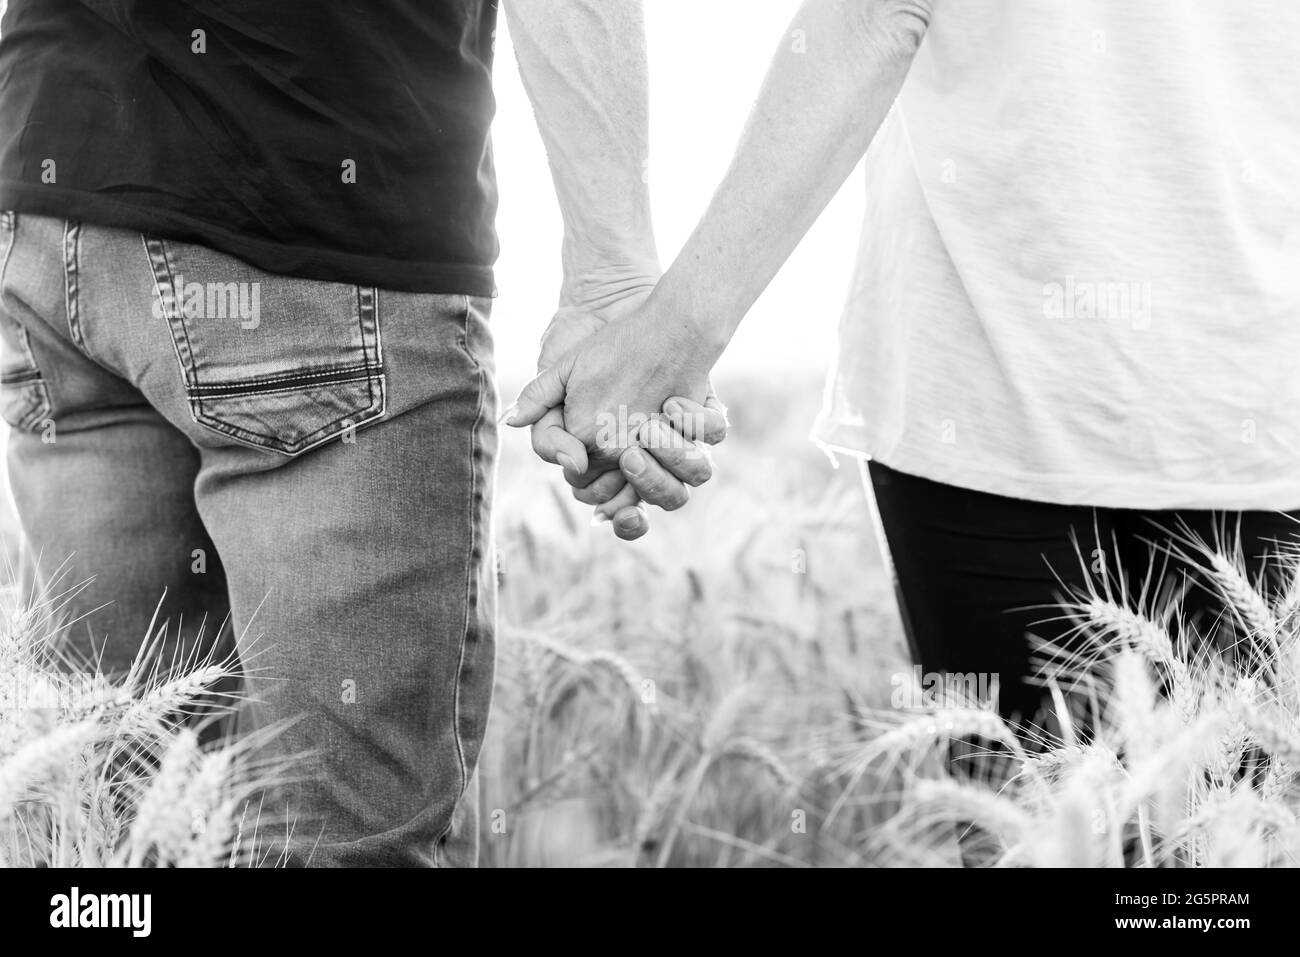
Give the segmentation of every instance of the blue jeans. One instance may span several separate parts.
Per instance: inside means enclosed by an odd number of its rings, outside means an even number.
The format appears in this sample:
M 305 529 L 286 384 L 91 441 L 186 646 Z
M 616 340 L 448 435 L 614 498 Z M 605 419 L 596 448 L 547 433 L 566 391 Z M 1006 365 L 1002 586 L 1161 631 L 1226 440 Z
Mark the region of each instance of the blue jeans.
M 24 214 L 0 213 L 0 412 L 11 427 L 7 459 L 22 528 L 46 572 L 68 561 L 64 583 L 91 579 L 67 607 L 73 651 L 101 656 L 105 671 L 123 671 L 137 652 L 158 607 L 181 641 L 231 642 L 240 655 L 249 702 L 239 714 L 240 731 L 296 718 L 273 739 L 279 752 L 309 756 L 286 799 L 297 820 L 289 849 L 294 862 L 317 866 L 471 865 L 477 860 L 475 770 L 490 702 L 494 665 L 495 572 L 489 521 L 497 444 L 489 300 L 455 295 L 409 294 L 267 274 L 211 249 L 165 239 Z

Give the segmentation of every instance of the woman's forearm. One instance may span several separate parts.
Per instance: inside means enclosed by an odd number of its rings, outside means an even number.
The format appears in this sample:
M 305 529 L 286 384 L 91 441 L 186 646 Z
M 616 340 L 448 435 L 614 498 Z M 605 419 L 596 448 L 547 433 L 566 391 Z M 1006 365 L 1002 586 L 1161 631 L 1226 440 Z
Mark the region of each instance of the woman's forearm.
M 728 171 L 703 218 L 654 293 L 656 312 L 688 325 L 706 350 L 720 355 L 743 318 L 862 157 L 896 97 L 929 22 L 933 0 L 805 0 L 772 64 Z

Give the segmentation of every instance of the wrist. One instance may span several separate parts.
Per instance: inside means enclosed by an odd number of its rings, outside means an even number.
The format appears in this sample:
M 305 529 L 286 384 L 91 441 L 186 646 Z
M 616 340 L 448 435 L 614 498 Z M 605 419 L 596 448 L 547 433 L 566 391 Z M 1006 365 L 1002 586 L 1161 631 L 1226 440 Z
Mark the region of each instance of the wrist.
M 639 360 L 671 370 L 675 379 L 680 379 L 679 386 L 684 388 L 691 383 L 707 379 L 725 347 L 713 327 L 696 316 L 675 308 L 655 291 L 630 321 L 636 322 L 641 330 L 632 337 L 644 347 L 644 354 Z
M 680 275 L 670 270 L 656 287 L 647 308 L 660 316 L 665 324 L 676 329 L 676 338 L 690 343 L 696 362 L 703 367 L 711 369 L 724 352 L 738 323 L 730 321 L 727 307 L 708 292 L 696 293 L 694 285 L 680 283 Z
M 628 260 L 624 259 L 584 263 L 580 265 L 566 261 L 559 302 L 560 308 L 579 308 L 592 311 L 598 311 L 630 299 L 642 299 L 649 295 L 659 280 L 661 273 L 657 259 Z
M 563 279 L 560 305 L 594 308 L 603 303 L 646 292 L 658 282 L 662 271 L 652 232 L 639 228 L 631 228 L 620 234 L 597 237 L 594 230 L 577 232 L 566 226 L 562 252 Z

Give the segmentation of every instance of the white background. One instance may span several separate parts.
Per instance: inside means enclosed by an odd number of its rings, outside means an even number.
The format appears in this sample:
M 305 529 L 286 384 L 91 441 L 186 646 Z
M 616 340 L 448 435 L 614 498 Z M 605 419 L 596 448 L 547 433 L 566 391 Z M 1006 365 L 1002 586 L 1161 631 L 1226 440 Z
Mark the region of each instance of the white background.
M 788 36 L 798 0 L 646 0 L 651 82 L 652 147 L 650 182 L 660 252 L 665 268 L 691 232 L 725 170 L 773 52 Z M 534 372 L 537 342 L 555 305 L 559 287 L 560 218 L 543 149 L 518 73 L 504 15 L 498 29 L 496 68 L 498 114 L 493 133 L 501 196 L 498 224 L 503 248 L 496 277 L 500 292 L 493 318 L 503 388 L 515 386 Z M 848 286 L 861 215 L 861 177 L 855 174 L 751 313 L 719 367 L 716 379 L 788 371 L 825 371 L 833 351 L 834 331 Z

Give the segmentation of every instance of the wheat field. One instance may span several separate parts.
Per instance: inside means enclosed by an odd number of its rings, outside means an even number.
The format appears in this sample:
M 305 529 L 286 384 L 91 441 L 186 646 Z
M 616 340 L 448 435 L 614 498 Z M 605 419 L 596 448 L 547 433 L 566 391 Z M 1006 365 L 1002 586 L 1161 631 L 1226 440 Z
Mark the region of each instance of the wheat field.
M 912 674 L 855 468 L 836 468 L 804 438 L 818 400 L 815 382 L 785 394 L 743 383 L 728 387 L 734 430 L 717 454 L 717 476 L 685 511 L 656 517 L 650 537 L 630 545 L 591 525 L 553 472 L 531 458 L 521 435 L 505 442 L 497 516 L 501 603 L 496 700 L 480 765 L 481 863 L 487 866 L 873 867 L 878 866 L 1291 866 L 1300 852 L 1300 580 L 1293 555 L 1276 571 L 1292 584 L 1274 598 L 1245 576 L 1232 549 L 1179 542 L 1229 608 L 1233 640 L 1225 652 L 1197 650 L 1174 609 L 1142 606 L 1100 579 L 1062 608 L 1077 625 L 1070 642 L 1039 648 L 1045 685 L 1057 705 L 1054 731 L 1008 725 L 981 702 L 950 697 L 920 711 L 890 707 L 899 677 Z M 293 775 L 293 767 L 259 758 L 259 740 L 209 746 L 174 717 L 198 710 L 206 690 L 228 677 L 229 662 L 144 663 L 125 685 L 72 686 L 46 652 L 58 605 L 32 604 L 12 588 L 1 591 L 0 672 L 12 679 L 0 688 L 0 863 L 9 865 L 140 866 L 275 866 L 264 832 L 291 825 L 259 818 L 261 790 Z M 35 688 L 61 707 L 30 708 L 14 698 Z M 959 770 L 944 759 L 958 744 L 966 749 Z
M 833 756 L 865 733 L 860 715 L 888 704 L 891 677 L 904 667 L 903 640 L 853 463 L 836 468 L 806 437 L 819 401 L 818 383 L 810 380 L 783 394 L 758 383 L 723 388 L 732 412 L 732 432 L 716 453 L 715 478 L 679 513 L 654 515 L 651 534 L 631 545 L 615 540 L 608 528 L 589 528 L 586 510 L 569 500 L 553 470 L 529 460 L 525 442 L 508 442 L 503 460 L 497 535 L 502 573 L 499 678 L 482 775 L 483 862 L 490 865 L 845 865 L 865 863 L 859 834 L 878 814 L 868 781 L 859 782 L 855 807 L 826 825 L 843 784 Z

